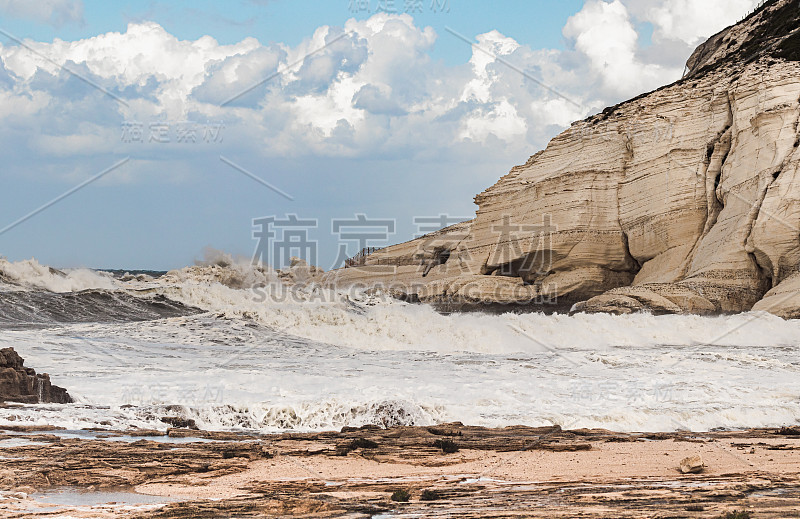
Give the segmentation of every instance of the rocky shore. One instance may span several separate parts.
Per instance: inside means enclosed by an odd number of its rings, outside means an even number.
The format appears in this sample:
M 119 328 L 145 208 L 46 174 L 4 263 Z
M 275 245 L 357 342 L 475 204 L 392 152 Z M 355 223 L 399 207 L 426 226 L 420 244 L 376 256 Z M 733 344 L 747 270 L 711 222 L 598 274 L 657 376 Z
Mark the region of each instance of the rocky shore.
M 381 288 L 403 299 L 427 302 L 457 309 L 470 305 L 501 304 L 528 308 L 620 313 L 638 312 L 710 314 L 762 310 L 787 318 L 800 318 L 800 133 L 800 0 L 771 0 L 746 19 L 707 40 L 689 59 L 685 78 L 573 124 L 546 147 L 475 198 L 478 209 L 474 219 L 406 243 L 391 246 L 370 255 L 354 267 L 328 272 L 321 281 L 339 287 L 354 285 Z
M 736 517 L 781 518 L 794 517 L 800 505 L 800 432 L 799 428 L 700 433 L 622 434 L 604 430 L 563 430 L 559 427 L 486 429 L 453 423 L 432 427 L 346 428 L 338 432 L 265 436 L 172 429 L 167 434 L 156 431 L 95 431 L 78 438 L 53 428 L 4 427 L 0 433 L 0 504 L 4 517 L 26 518 L 59 513 L 75 517 L 349 517 L 446 517 L 479 518 L 522 517 Z M 102 500 L 112 495 L 113 504 Z M 146 504 L 135 504 L 147 496 Z
M 48 374 L 37 374 L 33 368 L 24 367 L 24 361 L 13 348 L 1 348 L 0 353 L 0 402 L 9 401 L 24 403 L 70 403 L 72 400 L 66 389 L 52 385 Z

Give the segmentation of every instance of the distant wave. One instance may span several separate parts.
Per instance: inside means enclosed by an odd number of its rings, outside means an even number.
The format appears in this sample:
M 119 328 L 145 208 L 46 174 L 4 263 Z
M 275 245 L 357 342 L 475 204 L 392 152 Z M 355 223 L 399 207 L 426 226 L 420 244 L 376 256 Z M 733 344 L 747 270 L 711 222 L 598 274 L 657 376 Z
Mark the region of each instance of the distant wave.
M 142 297 L 136 297 L 123 292 L 102 290 L 87 290 L 78 292 L 56 293 L 41 291 L 12 291 L 0 292 L 0 325 L 71 323 L 81 323 L 96 322 L 100 323 L 142 321 L 195 314 L 201 311 L 168 299 L 161 295 L 150 295 Z
M 87 269 L 76 269 L 61 271 L 41 264 L 34 259 L 15 262 L 10 262 L 0 257 L 0 282 L 3 290 L 44 290 L 52 292 L 61 293 L 93 289 L 113 290 L 119 287 L 111 275 Z
M 112 322 L 140 321 L 195 314 L 200 311 L 182 303 L 173 301 L 160 294 L 138 294 L 132 290 L 126 290 L 124 283 L 114 278 L 114 274 L 86 269 L 78 269 L 62 271 L 43 265 L 32 259 L 12 263 L 0 257 L 0 325 L 51 324 L 55 323 Z M 135 280 L 144 279 L 133 276 Z
M 284 287 L 273 269 L 227 258 L 173 271 L 156 278 L 147 275 L 129 276 L 87 270 L 59 271 L 30 260 L 13 263 L 0 259 L 0 281 L 7 280 L 0 294 L 0 323 L 91 322 L 143 321 L 204 312 L 229 319 L 251 321 L 294 336 L 323 343 L 368 350 L 417 350 L 443 352 L 466 351 L 481 353 L 500 353 L 545 351 L 549 349 L 602 349 L 611 347 L 688 346 L 700 344 L 742 346 L 796 345 L 800 339 L 800 323 L 762 312 L 710 317 L 691 315 L 654 316 L 646 313 L 619 316 L 602 314 L 546 315 L 540 313 L 491 315 L 481 313 L 441 315 L 428 305 L 411 304 L 357 290 Z

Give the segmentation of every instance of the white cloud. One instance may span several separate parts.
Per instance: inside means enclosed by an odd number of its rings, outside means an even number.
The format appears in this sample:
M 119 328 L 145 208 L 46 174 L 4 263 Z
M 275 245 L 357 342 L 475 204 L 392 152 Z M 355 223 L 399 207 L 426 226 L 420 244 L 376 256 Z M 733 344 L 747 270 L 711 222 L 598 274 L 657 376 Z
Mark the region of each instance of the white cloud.
M 521 47 L 516 41 L 503 35 L 497 30 L 477 36 L 478 44 L 485 52 L 474 50 L 470 61 L 475 77 L 466 86 L 461 97 L 462 102 L 473 98 L 482 102 L 488 102 L 491 97 L 491 84 L 496 75 L 489 67 L 497 60 L 492 56 L 506 56 Z
M 30 80 L 39 69 L 54 75 L 59 74 L 59 68 L 70 62 L 83 65 L 92 74 L 112 81 L 121 87 L 134 86 L 142 87 L 152 80 L 158 82 L 158 97 L 165 104 L 186 99 L 193 88 L 205 81 L 206 67 L 215 62 L 257 49 L 261 45 L 253 38 L 247 38 L 234 45 L 220 45 L 209 35 L 194 41 L 179 40 L 153 21 L 137 24 L 130 23 L 125 33 L 113 32 L 82 40 L 71 42 L 56 39 L 53 43 L 25 42 L 45 59 L 21 46 L 13 46 L 3 49 L 2 57 L 7 70 L 24 80 Z
M 465 150 L 509 161 L 520 161 L 572 122 L 611 104 L 679 78 L 683 67 L 647 58 L 665 49 L 688 56 L 691 49 L 679 39 L 700 32 L 700 27 L 674 32 L 670 44 L 643 53 L 634 22 L 649 16 L 661 31 L 680 21 L 680 0 L 589 0 L 563 27 L 568 49 L 532 49 L 495 30 L 475 36 L 484 53 L 474 48 L 469 63 L 447 67 L 429 57 L 438 34 L 430 27 L 418 27 L 411 16 L 377 14 L 366 20 L 348 20 L 343 28 L 322 26 L 299 45 L 263 44 L 251 37 L 231 45 L 222 45 L 208 35 L 195 40 L 180 40 L 155 22 L 131 23 L 124 33 L 111 32 L 76 41 L 25 42 L 58 66 L 17 45 L 0 46 L 0 126 L 22 129 L 9 138 L 21 155 L 59 158 L 109 152 L 138 153 L 149 150 L 148 163 L 176 161 L 190 149 L 175 146 L 158 148 L 122 146 L 119 140 L 120 125 L 125 120 L 225 121 L 225 152 L 262 156 L 305 156 L 379 158 L 405 157 L 447 161 L 471 161 Z M 59 68 L 65 66 L 126 101 L 127 107 Z M 246 92 L 229 104 L 222 102 Z
M 83 23 L 83 2 L 79 0 L 0 0 L 0 11 L 9 17 L 32 19 L 39 22 L 50 24 L 56 27 L 62 26 L 68 23 Z
M 637 57 L 638 41 L 639 37 L 631 21 L 627 8 L 620 0 L 615 0 L 609 3 L 603 0 L 588 0 L 581 11 L 569 19 L 563 31 L 564 36 L 574 42 L 576 49 L 588 57 L 593 70 L 601 76 L 603 84 L 611 93 L 629 96 L 679 78 L 681 70 L 668 69 L 656 64 L 642 63 Z
M 695 46 L 726 27 L 737 22 L 746 14 L 758 6 L 759 0 L 625 0 L 624 2 L 638 19 L 652 23 L 654 27 L 654 38 L 659 39 L 668 39 L 679 40 L 691 46 Z

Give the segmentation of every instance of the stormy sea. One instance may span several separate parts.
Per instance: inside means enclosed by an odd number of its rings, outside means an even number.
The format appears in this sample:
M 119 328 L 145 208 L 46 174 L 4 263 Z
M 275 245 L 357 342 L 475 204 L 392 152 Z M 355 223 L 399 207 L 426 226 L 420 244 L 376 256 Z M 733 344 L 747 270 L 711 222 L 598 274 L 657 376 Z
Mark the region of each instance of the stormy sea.
M 426 305 L 406 303 L 375 292 L 339 291 L 320 288 L 287 289 L 270 269 L 233 261 L 208 262 L 167 273 L 52 269 L 33 260 L 14 262 L 0 260 L 0 347 L 12 347 L 38 372 L 49 372 L 53 383 L 68 389 L 75 403 L 16 405 L 0 409 L 0 425 L 53 425 L 67 429 L 166 429 L 176 416 L 206 430 L 275 432 L 328 430 L 351 426 L 430 425 L 453 421 L 492 427 L 516 424 L 637 431 L 710 430 L 776 426 L 800 421 L 800 323 L 759 312 L 709 317 L 682 315 L 578 315 L 530 313 L 441 313 Z

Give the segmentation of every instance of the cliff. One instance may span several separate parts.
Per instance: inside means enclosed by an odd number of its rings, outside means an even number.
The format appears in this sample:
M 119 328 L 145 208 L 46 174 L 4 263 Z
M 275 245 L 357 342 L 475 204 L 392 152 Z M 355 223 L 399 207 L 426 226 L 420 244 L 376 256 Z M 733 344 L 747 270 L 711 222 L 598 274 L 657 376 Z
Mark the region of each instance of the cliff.
M 626 313 L 641 310 L 663 313 L 712 313 L 766 310 L 787 318 L 800 317 L 800 136 L 800 0 L 772 0 L 743 21 L 710 38 L 689 58 L 687 75 L 678 82 L 603 111 L 575 124 L 474 199 L 479 208 L 474 219 L 410 242 L 389 247 L 368 257 L 363 267 L 336 270 L 325 275 L 326 282 L 338 285 L 382 286 L 399 297 L 442 304 L 507 303 L 558 309 L 572 307 L 573 311 Z

